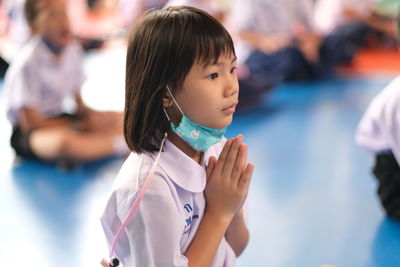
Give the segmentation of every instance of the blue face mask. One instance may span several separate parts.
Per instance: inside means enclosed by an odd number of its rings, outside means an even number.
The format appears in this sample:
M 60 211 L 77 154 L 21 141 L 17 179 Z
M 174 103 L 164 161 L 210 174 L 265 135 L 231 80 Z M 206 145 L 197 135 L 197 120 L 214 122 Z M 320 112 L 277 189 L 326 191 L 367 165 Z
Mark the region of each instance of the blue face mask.
M 197 151 L 204 152 L 208 150 L 208 148 L 217 143 L 223 138 L 227 128 L 210 128 L 199 124 L 189 119 L 183 112 L 177 103 L 170 90 L 167 85 L 167 89 L 173 100 L 176 105 L 182 114 L 182 118 L 177 128 L 170 119 L 167 113 L 164 108 L 165 113 L 170 123 L 171 129 L 183 140 L 190 146 Z

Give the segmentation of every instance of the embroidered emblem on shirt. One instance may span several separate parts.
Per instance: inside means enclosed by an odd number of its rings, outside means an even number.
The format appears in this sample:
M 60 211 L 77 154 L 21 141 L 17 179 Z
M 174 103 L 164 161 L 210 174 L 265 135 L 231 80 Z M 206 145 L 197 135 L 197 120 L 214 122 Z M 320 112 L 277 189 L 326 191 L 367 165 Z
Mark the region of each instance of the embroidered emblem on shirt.
M 183 233 L 184 234 L 188 233 L 190 229 L 193 222 L 193 220 L 198 219 L 199 217 L 196 213 L 194 216 L 193 211 L 193 209 L 190 204 L 185 204 L 184 207 L 185 211 L 190 215 L 185 219 L 185 225 Z

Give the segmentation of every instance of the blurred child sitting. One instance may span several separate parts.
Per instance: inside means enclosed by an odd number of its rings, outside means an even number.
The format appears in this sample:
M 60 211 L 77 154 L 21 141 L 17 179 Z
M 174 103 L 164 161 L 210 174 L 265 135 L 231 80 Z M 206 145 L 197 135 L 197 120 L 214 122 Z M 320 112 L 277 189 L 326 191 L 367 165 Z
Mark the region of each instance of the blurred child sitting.
M 373 173 L 377 179 L 378 183 L 378 194 L 382 205 L 388 216 L 400 221 L 400 169 L 399 165 L 400 161 L 400 84 L 400 76 L 395 79 L 378 94 L 371 102 L 365 112 L 358 126 L 356 134 L 356 143 L 371 152 L 375 157 L 375 164 L 373 168 Z
M 325 35 L 334 33 L 338 33 L 344 36 L 349 44 L 354 46 L 354 50 L 361 47 L 375 46 L 379 45 L 385 40 L 392 40 L 392 45 L 395 37 L 395 19 L 399 5 L 398 1 L 390 1 L 390 3 L 383 3 L 388 1 L 358 0 L 318 0 L 315 5 L 314 20 L 316 29 L 320 34 Z M 387 10 L 389 6 L 396 14 L 395 16 L 392 12 Z
M 259 95 L 287 79 L 296 79 L 323 78 L 332 74 L 333 68 L 342 58 L 341 38 L 334 36 L 322 37 L 315 33 L 312 20 L 313 16 L 313 0 L 264 0 L 242 1 L 235 0 L 232 4 L 232 9 L 228 21 L 228 25 L 232 33 L 236 35 L 235 45 L 237 49 L 238 63 L 243 65 L 238 70 L 242 91 L 241 100 L 245 97 L 259 99 Z
M 122 114 L 111 112 L 97 112 L 85 106 L 80 95 L 81 84 L 85 81 L 82 66 L 82 51 L 80 46 L 72 39 L 68 22 L 65 0 L 26 0 L 25 7 L 25 15 L 33 35 L 30 40 L 12 63 L 6 75 L 5 83 L 7 116 L 13 126 L 11 144 L 18 156 L 50 161 L 69 160 L 88 161 L 115 154 L 127 154 L 127 148 L 122 136 Z M 69 100 L 76 104 L 76 108 L 71 114 L 66 114 L 64 107 Z

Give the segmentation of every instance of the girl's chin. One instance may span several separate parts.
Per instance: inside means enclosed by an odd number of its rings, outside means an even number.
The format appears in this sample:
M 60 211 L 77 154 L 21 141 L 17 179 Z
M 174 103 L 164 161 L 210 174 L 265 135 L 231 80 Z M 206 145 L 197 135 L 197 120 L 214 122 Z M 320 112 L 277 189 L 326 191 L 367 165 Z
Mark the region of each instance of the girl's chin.
M 226 118 L 225 117 L 224 121 L 219 124 L 215 124 L 215 127 L 209 127 L 212 128 L 225 128 L 229 126 L 232 122 L 232 116 L 230 116 Z

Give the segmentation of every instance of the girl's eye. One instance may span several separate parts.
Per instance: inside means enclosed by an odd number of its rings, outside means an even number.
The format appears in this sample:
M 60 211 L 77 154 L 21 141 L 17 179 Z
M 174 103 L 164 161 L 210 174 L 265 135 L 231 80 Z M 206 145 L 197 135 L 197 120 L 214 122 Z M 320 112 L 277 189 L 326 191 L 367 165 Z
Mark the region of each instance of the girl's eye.
M 231 73 L 235 73 L 237 71 L 237 67 L 233 67 L 231 70 Z
M 218 73 L 213 73 L 209 75 L 206 77 L 212 80 L 216 79 L 217 77 L 218 79 Z

